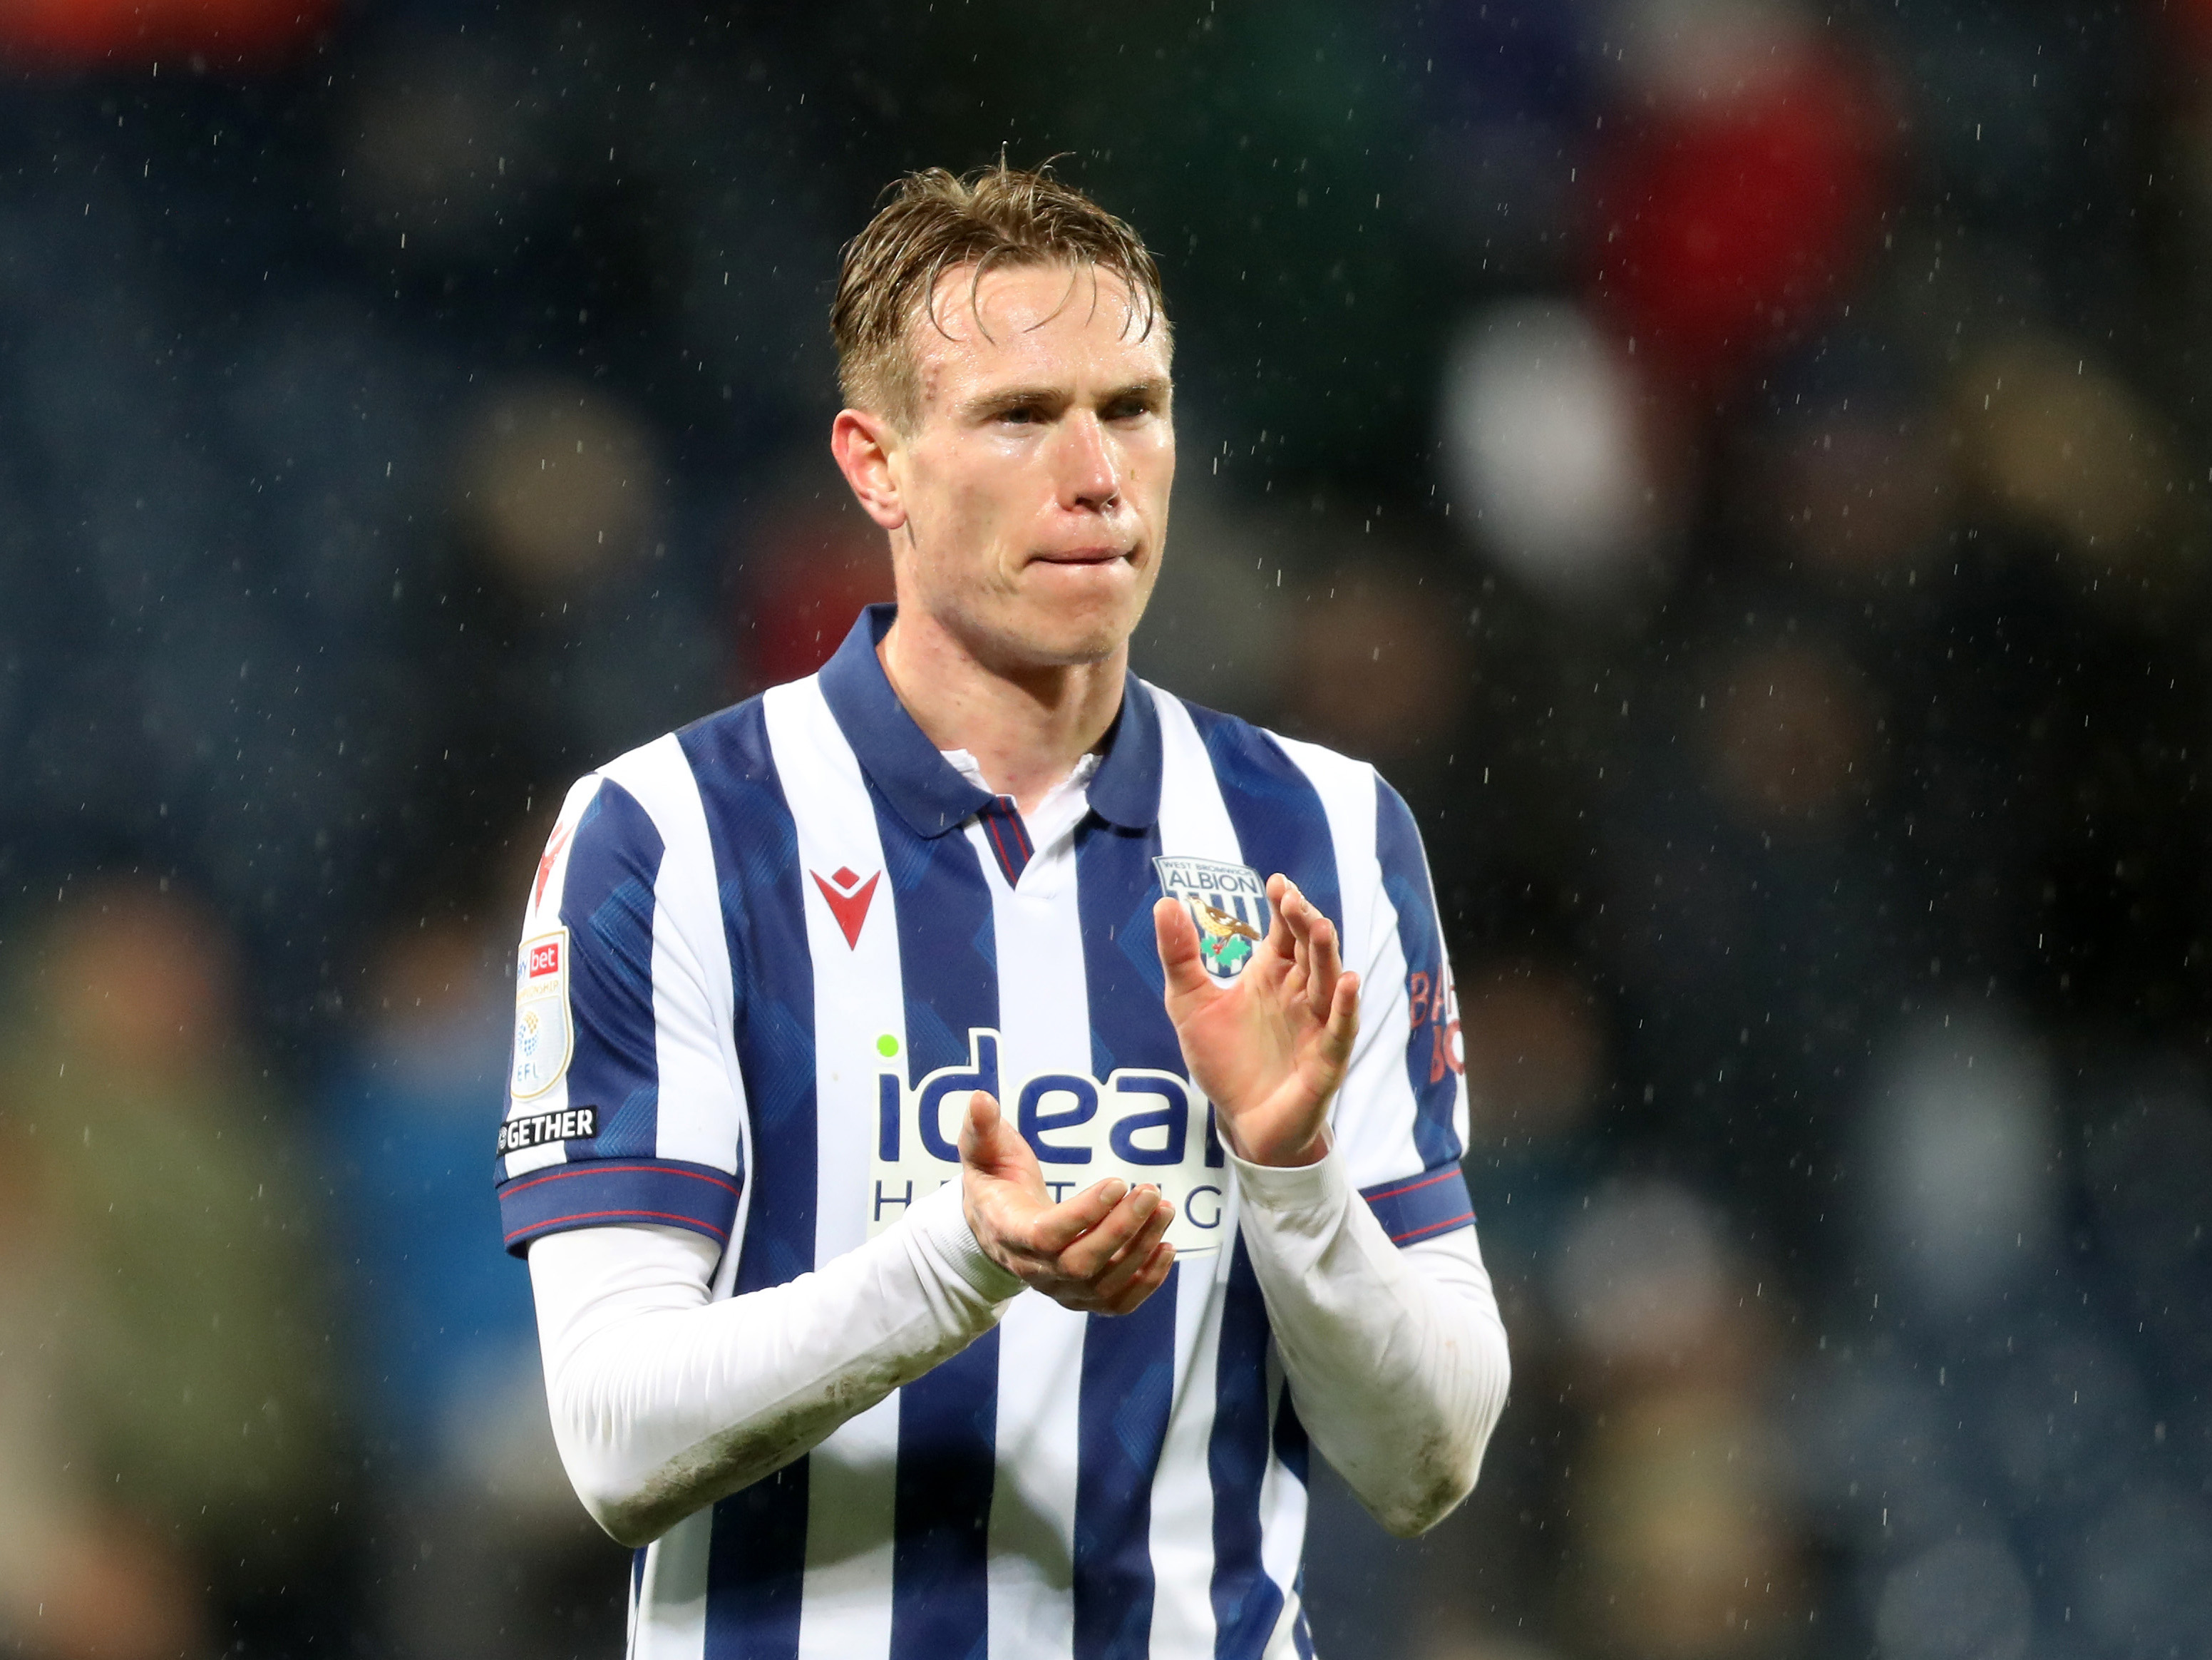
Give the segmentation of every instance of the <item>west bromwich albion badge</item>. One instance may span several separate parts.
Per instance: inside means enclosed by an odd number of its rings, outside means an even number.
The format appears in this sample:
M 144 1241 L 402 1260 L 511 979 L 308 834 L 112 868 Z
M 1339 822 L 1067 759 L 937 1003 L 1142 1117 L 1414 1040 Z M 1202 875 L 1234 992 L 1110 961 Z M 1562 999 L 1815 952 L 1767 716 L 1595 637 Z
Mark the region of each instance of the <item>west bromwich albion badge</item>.
M 1249 867 L 1212 860 L 1163 856 L 1153 860 L 1164 895 L 1183 901 L 1199 929 L 1201 962 L 1208 972 L 1221 981 L 1234 980 L 1249 961 L 1269 927 L 1269 912 L 1263 880 Z
M 516 1018 L 510 1083 L 511 1093 L 517 1101 L 532 1098 L 549 1091 L 564 1073 L 573 1051 L 573 1033 L 567 993 L 569 938 L 566 927 L 524 940 L 518 958 Z

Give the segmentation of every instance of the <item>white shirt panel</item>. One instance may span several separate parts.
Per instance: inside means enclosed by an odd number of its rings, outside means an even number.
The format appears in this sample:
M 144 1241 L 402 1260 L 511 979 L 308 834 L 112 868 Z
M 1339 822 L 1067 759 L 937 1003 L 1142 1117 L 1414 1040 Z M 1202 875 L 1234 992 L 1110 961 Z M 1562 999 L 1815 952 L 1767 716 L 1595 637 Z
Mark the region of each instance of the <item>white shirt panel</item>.
M 732 1170 L 741 1142 L 744 1102 L 733 1033 L 733 981 L 710 841 L 696 783 L 679 745 L 672 734 L 626 754 L 604 769 L 605 775 L 639 801 L 662 839 L 663 853 L 655 885 L 653 921 L 653 992 L 658 1087 L 656 1151 L 663 1158 Z
M 896 909 L 871 796 L 859 763 L 811 678 L 765 693 L 763 713 L 778 774 L 796 831 L 808 947 L 814 965 L 817 1141 L 816 1263 L 826 1264 L 864 1243 L 879 1070 L 902 1064 L 907 1033 Z M 890 1577 L 894 1535 L 899 1397 L 895 1394 L 849 1420 L 813 1450 L 809 1467 L 807 1554 L 799 1650 L 804 1660 L 872 1660 L 890 1651 L 891 1608 L 881 1590 Z M 832 892 L 853 904 L 864 890 L 867 896 L 851 939 L 829 901 Z M 896 1054 L 886 1058 L 878 1045 L 888 1037 Z
M 1413 1136 L 1418 1106 L 1406 1071 L 1410 1027 L 1407 973 L 1395 909 L 1385 892 L 1376 850 L 1377 778 L 1373 768 L 1310 744 L 1279 738 L 1278 742 L 1314 786 L 1322 801 L 1337 853 L 1340 891 L 1345 915 L 1344 962 L 1361 973 L 1360 1031 L 1350 1070 L 1332 1111 L 1332 1129 L 1355 1187 L 1366 1187 L 1420 1172 L 1425 1164 Z
M 1010 1307 L 1000 1328 L 995 1479 L 989 1529 L 988 1651 L 994 1660 L 1048 1660 L 1073 1652 L 1073 1609 L 1066 1577 L 1073 1551 L 1079 1441 L 1081 1361 L 1087 1317 L 1040 1297 L 1024 1297 Z M 1078 898 L 1073 832 L 1087 809 L 1063 787 L 1043 803 L 1060 808 L 1024 822 L 1034 848 L 1017 887 L 1010 888 L 978 825 L 967 827 L 992 898 L 1000 1006 L 1001 1108 L 1011 1117 L 1018 1113 L 1018 1092 L 1027 1080 L 1053 1073 L 1091 1078 L 1092 1068 L 1087 984 Z M 1046 1165 L 1043 1172 L 1055 1198 L 1066 1197 L 1091 1178 L 1076 1167 Z

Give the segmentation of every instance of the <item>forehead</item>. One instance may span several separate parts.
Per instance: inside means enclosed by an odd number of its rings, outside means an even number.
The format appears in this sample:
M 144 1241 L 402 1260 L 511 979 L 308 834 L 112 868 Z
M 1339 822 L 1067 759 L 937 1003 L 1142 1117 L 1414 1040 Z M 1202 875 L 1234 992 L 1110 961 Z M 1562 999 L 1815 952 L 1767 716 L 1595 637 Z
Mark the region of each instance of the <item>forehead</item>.
M 971 264 L 943 272 L 936 284 L 928 312 L 914 319 L 910 337 L 925 402 L 939 390 L 1007 379 L 1165 378 L 1169 366 L 1165 319 L 1148 316 L 1144 301 L 1122 277 L 1110 271 L 1062 265 L 992 268 L 980 276 Z

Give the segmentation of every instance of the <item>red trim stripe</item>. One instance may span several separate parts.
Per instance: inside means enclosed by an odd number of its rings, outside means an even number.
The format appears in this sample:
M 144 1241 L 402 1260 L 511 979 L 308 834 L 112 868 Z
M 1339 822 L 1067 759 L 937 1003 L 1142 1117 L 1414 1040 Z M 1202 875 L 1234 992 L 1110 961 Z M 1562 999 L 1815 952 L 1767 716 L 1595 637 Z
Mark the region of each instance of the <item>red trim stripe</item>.
M 726 1242 L 726 1232 L 697 1219 L 682 1214 L 637 1209 L 617 1209 L 578 1213 L 548 1219 L 506 1233 L 503 1238 L 508 1244 L 526 1234 L 535 1233 L 575 1223 L 619 1218 L 670 1221 L 690 1228 L 703 1230 Z
M 511 1181 L 500 1188 L 501 1195 L 515 1194 L 547 1183 L 583 1176 L 622 1173 L 641 1173 L 678 1177 L 702 1181 L 736 1195 L 743 1190 L 734 1180 L 717 1177 L 702 1172 L 675 1169 L 661 1164 L 631 1165 L 592 1162 L 568 1166 L 544 1175 Z
M 1425 1237 L 1472 1223 L 1474 1219 L 1474 1212 L 1470 1210 L 1445 1220 L 1410 1230 L 1404 1233 L 1389 1236 L 1393 1243 L 1400 1244 L 1413 1242 Z
M 1000 812 L 988 811 L 982 815 L 999 861 L 1010 885 L 1017 885 L 1026 861 L 1026 856 L 1018 864 L 1007 848 L 1000 829 L 1000 824 L 1004 815 Z
M 1376 1201 L 1392 1199 L 1416 1191 L 1461 1173 L 1458 1165 L 1448 1166 L 1396 1187 L 1365 1191 L 1364 1195 L 1371 1203 Z

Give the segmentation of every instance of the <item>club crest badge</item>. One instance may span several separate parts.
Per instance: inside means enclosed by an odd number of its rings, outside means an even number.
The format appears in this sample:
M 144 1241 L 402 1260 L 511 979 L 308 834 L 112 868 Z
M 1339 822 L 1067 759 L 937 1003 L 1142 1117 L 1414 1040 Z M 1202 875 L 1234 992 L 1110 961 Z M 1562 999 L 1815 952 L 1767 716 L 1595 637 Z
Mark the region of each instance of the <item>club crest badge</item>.
M 1269 927 L 1269 912 L 1263 880 L 1248 866 L 1195 858 L 1161 857 L 1153 860 L 1164 895 L 1184 902 L 1199 929 L 1201 960 L 1208 973 L 1223 982 L 1235 979 L 1252 957 Z
M 514 1098 L 524 1101 L 544 1094 L 560 1080 L 568 1064 L 574 1046 L 568 994 L 568 932 L 563 927 L 526 939 L 520 947 L 517 971 L 517 1001 L 510 1085 Z

